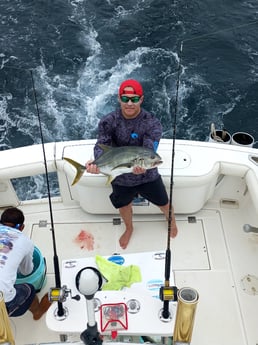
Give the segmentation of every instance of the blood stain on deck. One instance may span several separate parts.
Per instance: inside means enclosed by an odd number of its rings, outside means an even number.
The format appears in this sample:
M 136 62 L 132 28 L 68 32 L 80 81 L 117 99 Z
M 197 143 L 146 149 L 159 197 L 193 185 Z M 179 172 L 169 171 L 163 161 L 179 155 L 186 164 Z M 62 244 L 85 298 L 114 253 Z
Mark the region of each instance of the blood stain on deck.
M 74 241 L 79 245 L 81 249 L 86 249 L 90 251 L 94 249 L 94 238 L 92 234 L 85 230 L 81 230 L 79 234 L 76 237 Z

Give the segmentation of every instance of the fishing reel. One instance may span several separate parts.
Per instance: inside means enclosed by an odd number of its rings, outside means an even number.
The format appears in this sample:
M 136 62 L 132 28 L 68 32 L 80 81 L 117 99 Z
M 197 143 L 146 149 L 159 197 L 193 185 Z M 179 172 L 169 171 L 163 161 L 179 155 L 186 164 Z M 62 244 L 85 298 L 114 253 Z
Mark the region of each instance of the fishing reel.
M 160 288 L 159 295 L 160 301 L 161 299 L 164 303 L 163 304 L 163 309 L 160 314 L 160 318 L 165 322 L 166 322 L 172 318 L 171 314 L 169 311 L 169 302 L 172 301 L 174 302 L 177 301 L 177 294 L 178 288 L 175 286 L 165 286 Z
M 50 301 L 53 302 L 58 302 L 62 303 L 66 301 L 68 296 L 70 295 L 72 299 L 79 300 L 80 300 L 80 296 L 79 295 L 71 296 L 71 289 L 68 289 L 66 285 L 65 285 L 60 288 L 54 287 L 55 288 L 50 288 L 48 295 Z
M 177 301 L 177 294 L 178 288 L 175 286 L 165 286 L 160 288 L 159 295 L 160 300 L 165 301 Z

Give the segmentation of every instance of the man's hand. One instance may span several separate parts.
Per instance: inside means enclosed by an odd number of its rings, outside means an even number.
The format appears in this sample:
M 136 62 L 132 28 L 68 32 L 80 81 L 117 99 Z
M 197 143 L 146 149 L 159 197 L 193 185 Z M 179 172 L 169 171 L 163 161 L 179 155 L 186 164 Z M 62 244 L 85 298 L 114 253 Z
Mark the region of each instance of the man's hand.
M 85 165 L 86 169 L 87 172 L 93 174 L 99 174 L 100 172 L 99 168 L 96 166 L 98 165 L 92 164 L 93 160 L 88 160 L 90 161 L 87 161 Z
M 140 174 L 142 174 L 146 172 L 146 169 L 145 168 L 140 166 L 137 166 L 133 168 L 133 173 L 137 175 Z

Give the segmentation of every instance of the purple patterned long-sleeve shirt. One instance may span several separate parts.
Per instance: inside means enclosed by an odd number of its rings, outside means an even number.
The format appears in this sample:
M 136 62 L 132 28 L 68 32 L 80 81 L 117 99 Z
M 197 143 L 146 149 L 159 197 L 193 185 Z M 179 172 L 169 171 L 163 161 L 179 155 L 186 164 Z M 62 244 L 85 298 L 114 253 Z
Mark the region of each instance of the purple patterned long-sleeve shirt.
M 94 150 L 95 159 L 101 155 L 103 151 L 97 144 L 104 144 L 110 146 L 144 146 L 156 150 L 162 134 L 162 127 L 160 121 L 155 116 L 143 109 L 137 117 L 132 119 L 128 119 L 124 118 L 120 109 L 112 112 L 102 118 L 99 123 L 98 130 L 98 138 Z M 119 185 L 134 186 L 144 183 L 153 181 L 157 179 L 159 175 L 157 168 L 147 170 L 144 174 L 137 175 L 132 173 L 123 174 L 116 177 L 112 183 Z

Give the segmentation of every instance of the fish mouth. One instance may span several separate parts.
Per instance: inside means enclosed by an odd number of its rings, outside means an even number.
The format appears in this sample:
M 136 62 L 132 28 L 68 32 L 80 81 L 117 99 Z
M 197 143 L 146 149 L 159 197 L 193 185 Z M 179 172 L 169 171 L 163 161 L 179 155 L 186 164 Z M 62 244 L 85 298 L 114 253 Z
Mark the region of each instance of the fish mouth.
M 158 161 L 153 163 L 152 166 L 154 167 L 159 165 L 163 163 L 163 161 L 161 160 Z

